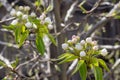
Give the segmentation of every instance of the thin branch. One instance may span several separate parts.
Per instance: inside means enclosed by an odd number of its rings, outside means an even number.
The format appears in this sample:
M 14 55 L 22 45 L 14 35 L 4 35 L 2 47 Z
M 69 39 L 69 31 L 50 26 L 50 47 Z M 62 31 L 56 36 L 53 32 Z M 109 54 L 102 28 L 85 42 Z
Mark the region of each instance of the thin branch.
M 1 41 L 0 40 L 0 44 L 3 45 L 10 47 L 13 47 L 18 49 L 19 47 L 19 46 L 14 44 Z
M 15 19 L 15 17 L 10 18 L 5 20 L 0 21 L 0 24 L 10 21 Z
M 104 17 L 96 24 L 91 28 L 92 29 L 87 32 L 85 37 L 84 38 L 88 37 L 89 36 L 96 30 L 99 28 L 101 28 L 105 23 L 111 19 L 111 17 L 115 16 L 113 14 L 119 9 L 120 1 L 116 4 L 115 5 L 111 11 Z
M 116 46 L 108 45 L 99 45 L 99 48 L 105 48 L 111 50 L 119 50 L 120 49 L 120 45 L 114 45 Z
M 91 10 L 85 12 L 86 14 L 87 12 L 87 14 L 92 12 L 97 9 L 100 4 L 103 0 L 98 0 L 100 1 L 97 1 Z

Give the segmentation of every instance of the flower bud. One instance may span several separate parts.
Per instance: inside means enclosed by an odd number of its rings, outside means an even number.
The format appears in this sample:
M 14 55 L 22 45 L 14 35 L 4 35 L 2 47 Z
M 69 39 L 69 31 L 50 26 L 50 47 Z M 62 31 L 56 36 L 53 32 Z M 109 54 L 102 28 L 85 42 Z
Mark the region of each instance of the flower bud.
M 30 9 L 30 7 L 29 6 L 25 6 L 24 9 L 24 11 L 29 11 Z
M 24 15 L 23 14 L 22 19 L 28 19 L 28 15 Z
M 87 56 L 86 55 L 85 51 L 81 51 L 80 54 L 81 57 Z
M 36 15 L 33 11 L 30 15 L 32 17 L 36 17 Z
M 49 24 L 48 27 L 49 30 L 52 30 L 53 29 L 53 25 Z
M 27 22 L 25 25 L 28 29 L 32 28 L 32 23 L 31 22 Z
M 94 45 L 97 45 L 97 41 L 92 41 L 93 46 Z
M 39 20 L 43 20 L 46 16 L 43 12 L 42 14 L 39 18 L 41 19 Z
M 66 42 L 71 43 L 72 43 L 72 40 L 69 40 Z
M 44 21 L 46 22 L 44 23 L 48 23 L 51 24 L 52 23 L 50 17 L 46 17 Z
M 98 50 L 98 46 L 93 46 L 93 50 Z
M 16 10 L 14 9 L 12 9 L 10 13 L 11 16 L 15 16 L 16 14 Z
M 23 10 L 24 9 L 23 6 L 19 6 L 19 10 Z
M 101 54 L 102 56 L 106 56 L 108 54 L 107 49 L 106 50 L 105 48 L 101 50 Z
M 11 25 L 16 25 L 18 22 L 18 20 L 13 20 L 11 23 Z
M 83 45 L 85 44 L 85 40 L 81 40 L 80 44 Z
M 16 14 L 18 17 L 22 15 L 22 12 L 20 11 L 19 10 Z
M 87 38 L 86 39 L 87 44 L 88 43 L 92 43 L 92 39 L 93 38 L 89 37 Z
M 62 49 L 66 50 L 68 48 L 68 44 L 67 43 L 63 43 L 62 45 Z
M 81 50 L 83 48 L 80 43 L 79 43 L 75 45 L 75 47 L 77 50 Z

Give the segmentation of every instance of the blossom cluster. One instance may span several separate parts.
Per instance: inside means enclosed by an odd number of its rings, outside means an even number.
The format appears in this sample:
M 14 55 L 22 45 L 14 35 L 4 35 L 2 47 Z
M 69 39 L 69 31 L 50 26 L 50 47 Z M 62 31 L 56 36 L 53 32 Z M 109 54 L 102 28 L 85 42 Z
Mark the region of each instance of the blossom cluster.
M 104 48 L 104 49 L 99 50 L 97 43 L 97 41 L 91 39 L 93 38 L 89 37 L 84 40 L 81 40 L 80 42 L 80 37 L 78 36 L 73 35 L 71 40 L 69 40 L 62 44 L 62 48 L 66 51 L 64 52 L 72 53 L 81 57 L 90 56 L 92 56 L 101 54 L 102 56 L 106 56 L 108 54 L 107 49 Z
M 10 15 L 16 18 L 16 19 L 11 22 L 11 25 L 18 25 L 18 23 L 20 23 L 24 24 L 27 29 L 37 29 L 39 25 L 34 24 L 29 18 L 35 19 L 39 20 L 40 24 L 44 24 L 42 25 L 47 24 L 47 28 L 50 30 L 53 29 L 52 22 L 50 18 L 51 17 L 46 17 L 46 14 L 44 13 L 42 13 L 38 18 L 35 12 L 31 12 L 30 9 L 30 7 L 28 6 L 20 6 L 16 9 L 12 9 L 10 13 Z

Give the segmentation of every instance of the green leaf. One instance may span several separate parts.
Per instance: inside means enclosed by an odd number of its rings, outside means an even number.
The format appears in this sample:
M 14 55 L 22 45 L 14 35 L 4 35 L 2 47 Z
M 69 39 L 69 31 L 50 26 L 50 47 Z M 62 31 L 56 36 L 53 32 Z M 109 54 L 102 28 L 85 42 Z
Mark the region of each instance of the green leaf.
M 53 36 L 51 34 L 47 34 L 51 42 L 55 45 L 57 45 L 55 40 Z
M 106 64 L 102 59 L 98 59 L 99 62 L 101 66 L 107 70 L 108 71 L 110 71 Z
M 94 69 L 95 80 L 103 80 L 103 76 L 102 69 L 100 67 L 96 66 L 95 65 L 93 69 Z
M 6 64 L 2 61 L 0 61 L 0 66 L 6 66 Z
M 70 53 L 64 53 L 59 56 L 58 57 L 59 60 L 63 59 L 69 56 L 70 55 L 74 55 Z
M 90 64 L 93 64 L 95 66 L 99 66 L 98 59 L 94 57 L 92 57 L 91 61 L 92 59 L 92 63 Z
M 58 64 L 69 62 L 74 60 L 78 58 L 79 57 L 72 54 L 71 55 L 67 55 L 63 56 L 65 58 L 60 62 Z
M 6 26 L 7 25 L 2 25 L 2 27 L 8 30 L 14 30 L 16 26 L 12 25 Z
M 80 68 L 82 64 L 83 66 L 84 60 L 80 60 L 77 64 L 77 65 L 73 72 L 72 71 L 72 75 L 75 74 Z
M 22 46 L 24 42 L 27 38 L 29 34 L 29 31 L 27 31 L 21 34 L 19 46 Z
M 11 64 L 13 68 L 16 68 L 17 64 L 18 66 L 19 60 L 17 57 L 16 60 Z
M 36 46 L 41 55 L 44 55 L 45 49 L 45 47 L 42 36 L 41 36 L 38 34 L 37 33 L 36 40 Z
M 85 61 L 80 67 L 79 71 L 81 79 L 84 80 L 86 80 L 87 76 L 87 67 Z
M 21 29 L 18 25 L 18 28 L 17 26 L 14 32 L 15 32 L 15 40 L 18 45 L 20 41 Z
M 47 13 L 53 10 L 53 5 L 49 5 L 45 11 Z

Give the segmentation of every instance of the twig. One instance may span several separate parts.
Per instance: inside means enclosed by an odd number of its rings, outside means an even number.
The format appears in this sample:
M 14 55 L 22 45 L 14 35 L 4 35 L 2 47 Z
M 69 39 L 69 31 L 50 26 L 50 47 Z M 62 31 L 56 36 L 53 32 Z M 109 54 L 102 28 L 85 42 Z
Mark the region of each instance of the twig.
M 99 48 L 105 48 L 111 50 L 116 50 L 120 49 L 120 45 L 114 45 L 116 46 L 108 45 L 99 45 Z
M 87 12 L 87 14 L 92 12 L 97 9 L 100 4 L 103 0 L 99 0 L 99 1 L 95 3 L 95 4 L 91 10 L 85 12 L 86 14 Z
M 116 4 L 115 5 L 111 11 L 104 17 L 96 24 L 92 27 L 92 29 L 87 32 L 85 37 L 84 38 L 88 37 L 89 36 L 96 30 L 99 28 L 101 28 L 105 23 L 111 19 L 111 17 L 115 16 L 113 14 L 119 9 L 120 1 Z
M 120 41 L 120 39 L 115 37 L 116 38 L 111 38 L 103 37 L 93 36 L 93 39 L 105 40 L 112 41 Z
M 1 41 L 0 40 L 0 44 L 3 45 L 10 47 L 13 47 L 18 49 L 19 47 L 19 46 L 14 44 Z
M 10 18 L 5 20 L 0 21 L 0 24 L 10 21 L 15 19 L 15 17 Z

